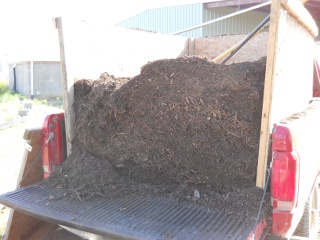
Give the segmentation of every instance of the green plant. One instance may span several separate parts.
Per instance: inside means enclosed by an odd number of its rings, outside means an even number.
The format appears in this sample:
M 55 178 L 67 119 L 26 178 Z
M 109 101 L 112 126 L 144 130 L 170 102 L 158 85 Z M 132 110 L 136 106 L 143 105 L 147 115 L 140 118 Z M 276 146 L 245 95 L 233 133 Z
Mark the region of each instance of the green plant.
M 4 82 L 1 82 L 0 80 L 0 95 L 2 95 L 6 93 L 10 92 L 9 86 L 8 83 Z
M 15 105 L 17 105 L 18 108 L 23 106 L 20 103 L 28 98 L 18 93 L 16 93 L 10 90 L 7 82 L 4 82 L 0 81 L 0 102 L 2 105 L 1 107 L 0 105 L 0 110 L 2 110 L 10 106 L 6 106 L 6 104 L 10 104 L 11 107 Z M 33 101 L 35 104 L 47 106 L 53 106 L 62 108 L 62 104 L 57 104 L 57 106 L 50 103 L 50 100 L 48 103 L 47 99 L 34 98 Z M 59 101 L 60 99 L 60 97 L 55 98 Z
M 34 103 L 42 105 L 48 106 L 48 103 L 46 99 L 44 99 L 34 98 L 33 101 Z
M 0 82 L 0 103 L 4 103 L 17 102 L 20 100 L 24 100 L 26 98 L 20 94 L 12 92 L 9 88 L 9 87 L 8 83 L 4 82 Z

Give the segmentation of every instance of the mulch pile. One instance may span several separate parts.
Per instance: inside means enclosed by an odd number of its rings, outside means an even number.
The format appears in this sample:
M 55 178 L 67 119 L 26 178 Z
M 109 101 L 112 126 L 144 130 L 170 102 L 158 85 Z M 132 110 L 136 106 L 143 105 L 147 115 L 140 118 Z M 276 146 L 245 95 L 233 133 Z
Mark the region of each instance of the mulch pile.
M 216 65 L 204 58 L 194 57 L 180 57 L 182 58 L 160 60 L 149 63 L 142 67 L 140 75 L 133 78 L 116 78 L 106 73 L 102 74 L 99 80 L 82 80 L 75 83 L 75 101 L 77 148 L 67 161 L 49 179 L 48 183 L 60 188 L 67 188 L 75 198 L 82 200 L 98 196 L 115 197 L 125 194 L 135 194 L 153 196 L 173 197 L 213 206 L 219 209 L 231 212 L 241 210 L 243 214 L 256 213 L 263 192 L 255 187 L 255 182 L 259 143 L 260 127 L 266 58 L 258 61 L 224 65 Z

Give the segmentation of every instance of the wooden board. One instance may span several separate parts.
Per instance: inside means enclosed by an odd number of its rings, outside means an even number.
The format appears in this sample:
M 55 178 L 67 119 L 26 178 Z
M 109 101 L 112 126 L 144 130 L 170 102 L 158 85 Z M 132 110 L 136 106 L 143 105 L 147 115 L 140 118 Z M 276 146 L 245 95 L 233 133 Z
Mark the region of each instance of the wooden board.
M 302 110 L 306 108 L 312 96 L 312 83 L 314 49 L 314 34 L 318 32 L 313 21 L 308 16 L 310 15 L 300 2 L 295 1 L 293 6 L 290 1 L 273 0 L 271 6 L 271 12 L 267 59 L 264 95 L 261 124 L 261 131 L 256 183 L 257 187 L 264 188 L 265 184 L 266 171 L 270 141 L 270 135 L 273 124 L 278 122 L 285 117 Z
M 74 83 L 73 78 L 67 75 L 66 58 L 65 56 L 64 39 L 62 23 L 62 19 L 60 17 L 55 19 L 55 25 L 58 30 L 59 41 L 60 51 L 60 61 L 61 71 L 62 85 L 62 89 L 63 103 L 65 112 L 66 134 L 67 153 L 68 157 L 71 154 L 72 144 L 75 134 L 75 115 L 73 107 L 74 97 L 74 89 L 73 85 Z
M 18 179 L 17 186 L 18 188 L 22 187 L 27 186 L 43 179 L 43 171 L 41 157 L 41 150 L 42 128 L 33 128 L 31 129 L 26 129 L 23 138 L 32 148 L 31 152 L 25 149 L 23 160 L 21 165 L 20 172 Z
M 26 141 L 32 148 L 31 152 L 25 149 L 23 160 L 21 166 L 20 172 L 17 183 L 17 188 L 23 187 L 39 181 L 43 179 L 43 172 L 41 156 L 41 143 L 41 139 L 42 133 L 41 128 L 34 128 L 32 129 L 26 129 L 23 137 Z M 58 226 L 35 218 L 25 214 L 15 211 L 11 210 L 8 221 L 5 234 L 4 240 L 29 239 L 37 239 L 45 234 L 49 231 L 55 230 Z
M 309 31 L 312 36 L 317 36 L 318 34 L 318 28 L 315 22 L 312 17 L 307 10 L 306 12 L 305 9 L 301 7 L 301 3 L 299 1 L 295 0 L 281 0 L 281 5 L 306 29 Z M 301 2 L 303 3 L 309 1 L 307 0 L 302 0 Z

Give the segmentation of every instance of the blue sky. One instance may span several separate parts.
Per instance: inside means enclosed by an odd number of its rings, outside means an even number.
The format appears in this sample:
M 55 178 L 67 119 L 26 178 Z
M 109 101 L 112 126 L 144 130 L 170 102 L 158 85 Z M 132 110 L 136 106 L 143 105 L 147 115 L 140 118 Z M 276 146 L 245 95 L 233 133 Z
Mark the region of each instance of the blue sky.
M 122 21 L 148 9 L 161 7 L 197 3 L 207 1 L 195 0 L 166 0 L 156 1 L 138 0 L 134 1 L 130 0 L 115 1 L 101 0 L 79 0 L 81 1 L 62 0 L 0 0 L 0 60 L 4 55 L 10 60 L 30 60 L 30 55 L 35 54 L 34 58 L 42 58 L 45 56 L 44 51 L 51 51 L 55 52 L 57 50 L 47 46 L 56 46 L 57 36 L 56 32 L 52 26 L 52 17 L 62 16 L 62 18 L 71 18 L 75 20 L 83 20 L 102 23 L 110 25 L 114 25 Z M 38 50 L 36 54 L 35 48 Z

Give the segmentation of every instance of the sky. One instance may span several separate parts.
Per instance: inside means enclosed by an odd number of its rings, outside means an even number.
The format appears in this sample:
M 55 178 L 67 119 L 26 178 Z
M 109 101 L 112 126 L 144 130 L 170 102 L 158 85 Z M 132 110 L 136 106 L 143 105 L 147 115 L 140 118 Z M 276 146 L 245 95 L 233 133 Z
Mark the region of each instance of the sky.
M 205 2 L 200 0 L 153 0 L 124 0 L 120 1 L 100 0 L 81 0 L 77 1 L 65 0 L 0 0 L 0 60 L 5 58 L 6 61 L 29 60 L 30 56 L 36 59 L 43 58 L 51 54 L 46 54 L 46 51 L 56 52 L 57 33 L 52 24 L 52 18 L 60 16 L 63 18 L 70 18 L 74 20 L 83 20 L 102 23 L 109 25 L 114 25 L 148 9 L 171 6 Z M 49 59 L 40 59 L 43 60 L 51 60 Z

